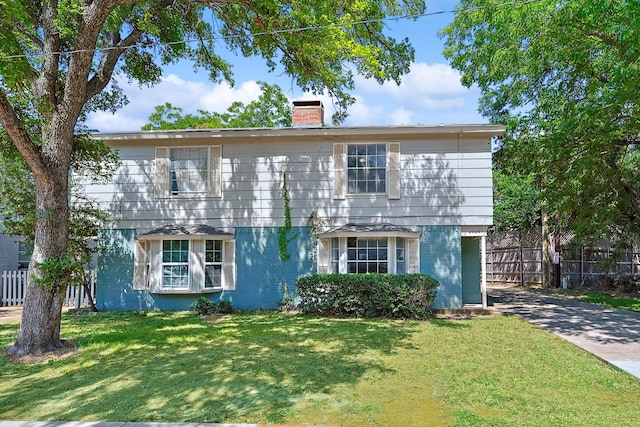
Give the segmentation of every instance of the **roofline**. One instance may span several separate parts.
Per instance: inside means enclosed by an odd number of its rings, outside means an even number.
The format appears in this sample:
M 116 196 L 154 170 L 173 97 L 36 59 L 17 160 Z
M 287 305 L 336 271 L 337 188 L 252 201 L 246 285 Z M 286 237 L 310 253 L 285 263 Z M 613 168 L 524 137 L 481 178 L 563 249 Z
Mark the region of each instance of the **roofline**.
M 505 133 L 506 127 L 502 125 L 486 124 L 469 124 L 447 125 L 441 124 L 439 125 L 392 126 L 333 127 L 292 127 L 270 128 L 235 128 L 201 129 L 146 131 L 116 132 L 100 132 L 92 133 L 93 138 L 105 141 L 133 141 L 167 139 L 216 138 L 255 138 L 276 137 L 343 136 L 392 135 L 401 136 L 442 135 L 499 136 Z

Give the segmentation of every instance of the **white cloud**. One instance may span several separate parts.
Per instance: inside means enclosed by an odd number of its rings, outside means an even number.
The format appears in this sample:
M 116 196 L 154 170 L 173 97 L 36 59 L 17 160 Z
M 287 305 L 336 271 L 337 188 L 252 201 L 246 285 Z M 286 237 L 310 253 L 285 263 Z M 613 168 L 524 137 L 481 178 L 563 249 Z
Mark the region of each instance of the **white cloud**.
M 233 102 L 238 101 L 246 104 L 258 98 L 262 92 L 257 81 L 245 81 L 238 88 L 233 88 L 227 83 L 222 83 L 218 84 L 200 98 L 199 103 L 201 105 L 200 109 L 212 112 L 214 111 L 221 112 L 225 111 Z
M 413 111 L 412 111 L 402 107 L 395 110 L 391 113 L 390 120 L 390 124 L 395 125 L 406 125 L 413 124 Z
M 374 80 L 357 77 L 356 82 L 358 90 L 368 94 L 386 96 L 406 107 L 411 106 L 433 110 L 452 110 L 460 107 L 465 103 L 464 98 L 474 92 L 460 84 L 460 74 L 447 65 L 438 63 L 432 65 L 424 63 L 416 63 L 411 66 L 410 72 L 403 77 L 400 86 L 393 82 L 385 82 L 382 86 Z
M 91 129 L 97 129 L 104 132 L 127 131 L 139 130 L 148 120 L 149 115 L 153 112 L 156 106 L 170 103 L 175 107 L 182 108 L 184 113 L 195 113 L 198 109 L 221 112 L 225 110 L 235 101 L 247 103 L 258 98 L 261 93 L 258 83 L 254 81 L 247 81 L 234 88 L 225 83 L 216 84 L 205 82 L 185 80 L 175 74 L 169 74 L 157 85 L 153 87 L 141 87 L 124 81 L 118 82 L 130 101 L 128 105 L 114 113 L 96 112 L 90 114 L 85 124 Z

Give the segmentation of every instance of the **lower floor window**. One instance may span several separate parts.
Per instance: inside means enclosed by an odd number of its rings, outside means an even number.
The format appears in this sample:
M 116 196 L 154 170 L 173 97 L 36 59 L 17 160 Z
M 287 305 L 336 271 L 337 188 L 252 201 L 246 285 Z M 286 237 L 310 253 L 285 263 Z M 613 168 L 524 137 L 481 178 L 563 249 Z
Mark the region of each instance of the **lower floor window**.
M 222 241 L 218 240 L 205 240 L 205 279 L 204 288 L 217 288 L 222 286 L 222 269 L 223 265 L 222 248 Z
M 196 238 L 186 239 L 163 238 L 152 235 L 151 238 L 135 240 L 133 286 L 135 290 L 145 290 L 155 293 L 206 293 L 235 289 L 235 239 L 200 239 Z
M 388 273 L 388 245 L 387 238 L 363 238 L 349 237 L 347 240 L 347 273 Z
M 189 289 L 189 240 L 166 240 L 162 242 L 162 287 L 166 289 Z
M 324 243 L 320 245 L 320 250 L 326 250 L 327 266 L 319 265 L 318 272 L 357 274 L 378 273 L 403 274 L 418 271 L 419 247 L 417 239 L 401 237 L 334 237 L 323 241 Z M 326 259 L 323 255 L 318 259 Z

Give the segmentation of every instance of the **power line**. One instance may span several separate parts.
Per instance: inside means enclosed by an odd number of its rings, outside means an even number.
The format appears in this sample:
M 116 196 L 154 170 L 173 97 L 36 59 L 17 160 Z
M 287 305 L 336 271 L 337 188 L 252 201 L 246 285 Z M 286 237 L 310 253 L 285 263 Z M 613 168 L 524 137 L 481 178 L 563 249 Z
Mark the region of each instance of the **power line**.
M 315 26 L 300 27 L 289 29 L 283 29 L 252 33 L 246 35 L 222 36 L 216 36 L 209 38 L 213 41 L 218 40 L 223 41 L 246 37 L 256 37 L 268 35 L 273 35 L 289 33 L 289 34 L 310 31 L 314 31 L 340 27 L 346 27 L 376 23 L 383 23 L 392 21 L 411 20 L 445 14 L 464 12 L 472 12 L 486 9 L 499 8 L 521 4 L 519 5 L 539 2 L 541 0 L 514 0 L 512 1 L 494 5 L 480 6 L 466 9 L 454 10 L 446 10 L 416 14 L 398 16 L 372 19 L 348 22 Z M 181 44 L 187 44 L 199 42 L 198 38 L 171 42 L 139 43 L 129 46 L 115 46 L 102 48 L 88 49 L 82 49 L 63 51 L 58 51 L 47 53 L 40 53 L 30 56 L 22 54 L 14 55 L 0 56 L 0 60 L 7 60 L 41 56 L 48 55 L 70 55 L 78 53 L 95 52 L 106 52 L 114 50 L 123 50 L 135 48 L 146 48 L 162 46 L 171 46 Z

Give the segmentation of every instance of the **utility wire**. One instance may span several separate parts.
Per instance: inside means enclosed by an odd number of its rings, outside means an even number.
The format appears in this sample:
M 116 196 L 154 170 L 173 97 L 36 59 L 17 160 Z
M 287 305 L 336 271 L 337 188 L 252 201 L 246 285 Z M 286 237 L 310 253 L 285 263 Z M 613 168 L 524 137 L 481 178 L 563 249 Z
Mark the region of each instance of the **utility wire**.
M 466 9 L 452 10 L 446 10 L 416 14 L 372 19 L 316 26 L 299 27 L 290 29 L 283 29 L 252 33 L 245 35 L 221 36 L 213 36 L 210 40 L 232 40 L 237 38 L 250 37 L 254 37 L 287 33 L 294 33 L 360 25 L 375 23 L 382 23 L 391 21 L 410 20 L 415 20 L 421 18 L 451 13 L 472 12 L 487 9 L 494 9 L 511 6 L 519 4 L 521 5 L 539 2 L 541 0 L 514 0 L 512 1 L 494 5 L 478 6 Z M 118 46 L 90 49 L 83 49 L 34 54 L 30 56 L 22 54 L 14 55 L 0 56 L 0 60 L 7 60 L 48 55 L 67 55 L 79 53 L 94 52 L 105 52 L 115 50 L 123 50 L 135 48 L 146 48 L 162 46 L 170 46 L 180 44 L 187 44 L 199 42 L 201 40 L 195 39 L 184 40 L 171 42 L 139 43 L 129 46 Z

